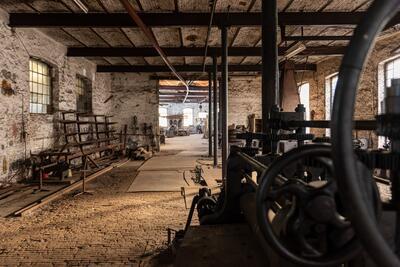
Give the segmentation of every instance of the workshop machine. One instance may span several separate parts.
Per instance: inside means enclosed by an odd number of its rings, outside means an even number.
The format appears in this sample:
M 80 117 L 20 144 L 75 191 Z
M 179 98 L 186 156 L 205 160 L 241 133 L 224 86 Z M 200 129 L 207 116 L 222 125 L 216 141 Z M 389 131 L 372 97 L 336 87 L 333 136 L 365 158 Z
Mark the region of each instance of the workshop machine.
M 277 107 L 273 109 L 267 122 L 269 130 L 267 133 L 240 133 L 236 137 L 246 141 L 246 147 L 232 147 L 227 163 L 227 174 L 219 194 L 212 195 L 210 190 L 202 189 L 195 198 L 201 225 L 228 224 L 247 221 L 265 254 L 266 266 L 376 266 L 400 266 L 400 170 L 400 80 L 393 80 L 391 87 L 386 89 L 385 112 L 370 121 L 353 121 L 357 85 L 365 62 L 376 37 L 384 27 L 398 12 L 400 5 L 398 0 L 375 1 L 369 9 L 366 16 L 356 30 L 341 65 L 334 103 L 332 121 L 304 121 L 304 109 L 300 104 L 294 112 L 284 112 Z M 390 141 L 390 147 L 385 150 L 367 150 L 354 140 L 353 133 L 354 129 L 373 131 L 378 135 L 387 137 Z M 315 128 L 331 128 L 331 138 L 318 138 L 305 132 L 306 127 Z M 298 146 L 283 154 L 277 152 L 278 143 L 283 140 L 295 140 Z M 385 187 L 389 192 L 389 196 L 385 200 L 378 191 Z M 257 139 L 265 148 L 262 154 L 259 147 L 253 145 Z

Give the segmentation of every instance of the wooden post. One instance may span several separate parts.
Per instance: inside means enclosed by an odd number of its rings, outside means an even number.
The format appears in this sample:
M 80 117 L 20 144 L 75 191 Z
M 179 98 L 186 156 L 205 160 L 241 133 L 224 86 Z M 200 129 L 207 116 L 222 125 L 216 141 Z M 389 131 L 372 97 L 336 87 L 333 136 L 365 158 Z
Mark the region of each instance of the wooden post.
M 126 149 L 127 143 L 127 135 L 128 125 L 125 124 L 124 127 L 124 135 L 123 148 L 124 154 Z
M 43 170 L 44 169 L 40 168 L 39 173 L 39 191 L 42 191 L 43 187 Z

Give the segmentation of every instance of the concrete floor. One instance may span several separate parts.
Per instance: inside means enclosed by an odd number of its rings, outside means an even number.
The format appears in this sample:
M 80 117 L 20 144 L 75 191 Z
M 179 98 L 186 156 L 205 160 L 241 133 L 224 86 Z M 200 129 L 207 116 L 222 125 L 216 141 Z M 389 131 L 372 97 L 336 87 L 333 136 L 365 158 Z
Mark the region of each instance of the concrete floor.
M 136 162 L 131 162 L 100 177 L 87 187 L 95 194 L 75 197 L 71 194 L 41 209 L 26 217 L 8 219 L 0 218 L 0 266 L 169 266 L 173 263 L 171 258 L 163 256 L 166 248 L 167 236 L 167 228 L 178 230 L 183 229 L 188 214 L 181 196 L 179 192 L 137 193 L 126 193 L 137 173 L 137 166 Z M 167 143 L 163 148 L 159 156 L 173 157 L 177 155 L 199 157 L 207 154 L 207 140 L 203 140 L 198 134 L 190 137 L 179 137 L 167 139 Z M 195 191 L 188 193 L 188 207 Z M 198 216 L 194 215 L 194 225 Z

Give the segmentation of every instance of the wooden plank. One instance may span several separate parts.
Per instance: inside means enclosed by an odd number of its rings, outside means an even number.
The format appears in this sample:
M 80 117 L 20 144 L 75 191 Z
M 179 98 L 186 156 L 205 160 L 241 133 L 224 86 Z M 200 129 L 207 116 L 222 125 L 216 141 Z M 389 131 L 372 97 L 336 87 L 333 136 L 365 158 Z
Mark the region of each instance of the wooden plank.
M 82 180 L 80 180 L 69 186 L 63 188 L 50 195 L 47 196 L 17 211 L 12 214 L 14 216 L 22 216 L 26 215 L 35 210 L 64 195 L 67 193 L 80 187 L 82 187 Z M 109 166 L 93 174 L 86 177 L 86 183 L 87 183 L 108 172 L 115 168 L 116 168 L 120 167 L 129 162 L 129 160 L 125 160 L 117 164 Z
M 208 187 L 212 188 L 216 188 L 219 186 L 217 182 L 217 180 L 222 178 L 222 172 L 221 168 L 214 168 L 210 166 L 204 166 L 203 164 L 202 168 L 204 173 L 203 172 L 203 177 L 206 182 Z M 211 163 L 212 165 L 212 162 Z

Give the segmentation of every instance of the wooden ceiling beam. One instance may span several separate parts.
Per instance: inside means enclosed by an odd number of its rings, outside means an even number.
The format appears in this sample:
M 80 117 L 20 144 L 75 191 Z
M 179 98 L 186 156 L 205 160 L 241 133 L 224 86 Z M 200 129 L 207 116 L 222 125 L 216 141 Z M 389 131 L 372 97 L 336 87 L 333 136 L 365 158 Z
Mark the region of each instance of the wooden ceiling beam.
M 171 72 L 167 66 L 159 65 L 137 65 L 133 66 L 121 65 L 97 65 L 97 72 L 103 73 L 120 72 L 148 73 L 163 72 Z M 262 65 L 229 65 L 229 72 L 260 72 Z M 203 72 L 202 65 L 175 65 L 176 70 L 180 72 Z M 302 71 L 316 71 L 316 64 L 295 64 L 295 70 Z M 212 71 L 212 66 L 207 64 L 206 68 L 206 72 Z
M 68 57 L 156 57 L 160 55 L 151 47 L 137 47 L 133 48 L 115 47 L 111 48 L 93 47 L 83 47 L 75 48 L 69 47 L 67 54 Z M 333 55 L 343 55 L 346 49 L 346 46 L 310 46 L 298 55 L 308 56 L 312 55 L 316 56 Z M 179 56 L 197 57 L 204 56 L 204 47 L 177 47 L 175 48 L 163 48 L 163 50 L 167 56 L 181 57 Z M 229 56 L 261 56 L 262 51 L 260 47 L 229 47 Z M 221 56 L 221 47 L 208 47 L 208 56 Z M 285 53 L 285 48 L 279 48 L 279 55 L 283 56 Z
M 284 41 L 340 41 L 349 41 L 352 37 L 353 36 L 345 35 L 341 36 L 339 35 L 331 36 L 316 35 L 312 36 L 286 36 L 281 40 Z
M 126 13 L 90 13 L 86 14 L 76 13 L 10 13 L 10 27 L 35 27 L 35 28 L 68 27 L 136 27 L 137 26 Z M 281 12 L 279 15 L 279 25 L 355 25 L 359 23 L 366 13 L 362 12 Z M 201 26 L 206 27 L 209 23 L 209 13 L 178 13 L 139 13 L 139 16 L 148 27 L 160 27 L 187 26 L 194 27 Z M 262 18 L 260 12 L 253 12 L 249 13 L 241 12 L 235 12 L 231 13 L 215 13 L 213 21 L 213 26 L 261 26 Z M 400 23 L 400 13 L 389 22 L 388 26 L 392 26 Z

